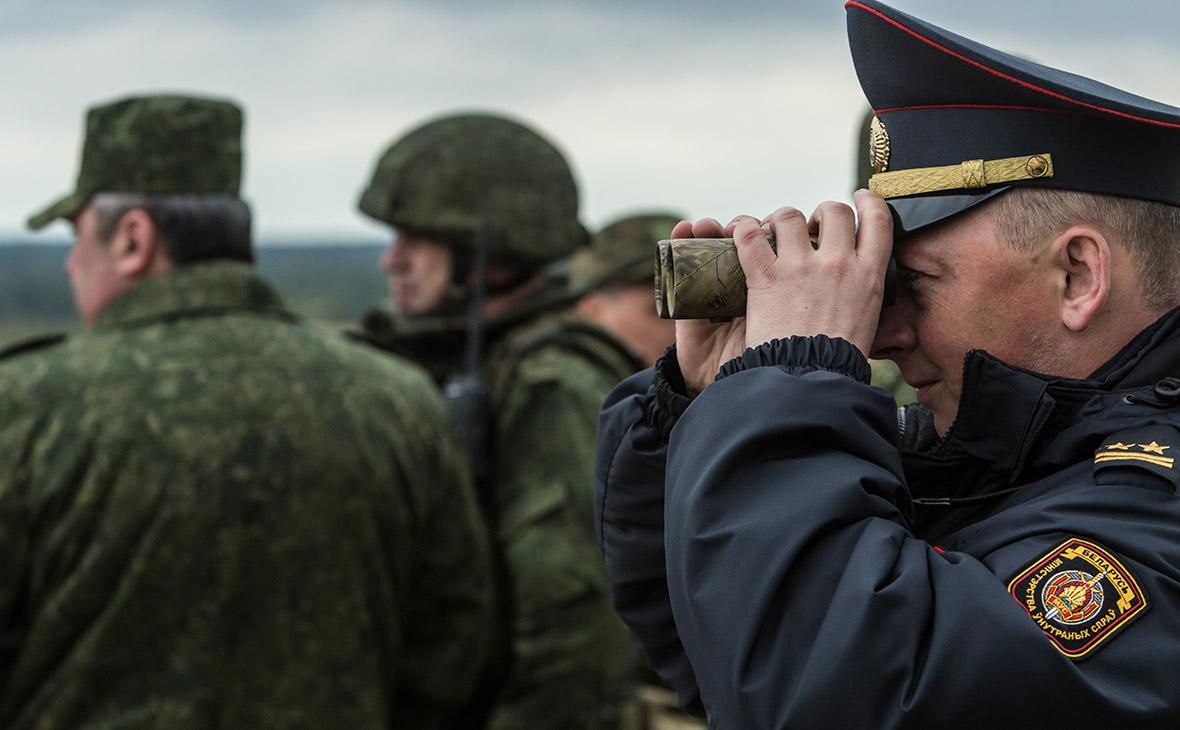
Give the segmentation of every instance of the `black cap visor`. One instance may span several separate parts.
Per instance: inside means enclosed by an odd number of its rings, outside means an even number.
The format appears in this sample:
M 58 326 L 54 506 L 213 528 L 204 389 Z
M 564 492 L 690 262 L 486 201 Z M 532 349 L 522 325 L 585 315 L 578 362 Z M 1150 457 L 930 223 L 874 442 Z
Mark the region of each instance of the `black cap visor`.
M 912 233 L 927 226 L 943 221 L 988 201 L 1013 187 L 1003 186 L 972 193 L 956 192 L 890 199 L 887 203 L 894 213 L 895 233 Z

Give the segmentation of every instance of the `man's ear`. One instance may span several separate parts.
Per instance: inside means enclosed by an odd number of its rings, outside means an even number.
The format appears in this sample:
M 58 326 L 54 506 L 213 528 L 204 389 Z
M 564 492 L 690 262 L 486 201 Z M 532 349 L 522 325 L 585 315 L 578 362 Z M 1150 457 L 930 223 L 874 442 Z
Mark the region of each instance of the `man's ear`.
M 1052 246 L 1059 273 L 1063 276 L 1061 300 L 1061 319 L 1064 326 L 1072 332 L 1081 332 L 1088 328 L 1107 301 L 1110 293 L 1112 276 L 1110 243 L 1105 235 L 1094 226 L 1072 226 L 1055 239 Z
M 159 270 L 165 257 L 160 244 L 158 231 L 154 223 L 145 211 L 139 208 L 133 208 L 124 214 L 117 225 L 109 247 L 116 271 L 124 280 L 135 281 L 141 279 Z

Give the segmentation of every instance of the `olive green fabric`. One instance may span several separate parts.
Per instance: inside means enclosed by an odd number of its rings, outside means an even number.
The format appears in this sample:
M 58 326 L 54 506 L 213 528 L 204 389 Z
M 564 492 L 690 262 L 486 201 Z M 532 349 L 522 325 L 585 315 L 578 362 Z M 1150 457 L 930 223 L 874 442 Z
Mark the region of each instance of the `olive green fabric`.
M 633 215 L 610 222 L 593 236 L 590 248 L 576 252 L 571 265 L 571 285 L 575 290 L 583 292 L 611 285 L 622 286 L 653 283 L 655 272 L 656 245 L 659 240 L 669 238 L 671 230 L 684 216 L 666 211 Z
M 75 190 L 28 219 L 30 229 L 39 229 L 60 218 L 72 219 L 86 206 L 93 195 L 102 192 L 123 192 L 147 194 L 176 194 L 239 195 L 242 161 L 242 112 L 236 104 L 228 101 L 188 96 L 159 95 L 128 98 L 89 109 L 80 167 Z
M 512 589 L 513 668 L 493 710 L 491 730 L 526 728 L 607 728 L 634 685 L 638 660 L 630 636 L 612 609 L 609 586 L 593 530 L 593 479 L 598 408 L 612 386 L 636 370 L 629 356 L 596 327 L 569 313 L 550 315 L 517 330 L 491 354 L 489 371 L 496 409 L 494 479 L 499 525 L 497 539 L 506 561 Z
M 593 532 L 593 484 L 597 411 L 608 390 L 638 367 L 620 343 L 596 326 L 569 312 L 565 287 L 554 281 L 551 289 L 528 298 L 527 302 L 488 323 L 483 373 L 492 395 L 492 475 L 487 486 L 495 499 L 496 547 L 507 572 L 513 657 L 509 675 L 497 677 L 500 686 L 489 724 L 495 730 L 573 730 L 617 727 L 638 673 L 637 655 L 629 634 L 613 611 L 605 571 Z M 463 336 L 455 320 L 418 321 L 372 317 L 363 337 L 391 350 L 420 358 L 442 380 L 460 366 Z M 399 321 L 404 329 L 386 329 Z
M 465 700 L 482 667 L 490 606 L 487 538 L 434 386 L 422 371 L 295 320 L 268 286 L 241 263 L 197 264 L 141 283 L 111 304 L 93 329 L 53 348 L 21 354 L 0 363 L 0 546 L 5 570 L 0 585 L 0 727 L 13 729 L 445 727 L 443 717 Z
M 569 165 L 555 146 L 530 128 L 509 119 L 485 114 L 447 116 L 424 124 L 399 139 L 382 154 L 358 203 L 360 212 L 392 226 L 434 236 L 457 247 L 461 253 L 470 254 L 481 228 L 487 235 L 489 256 L 494 260 L 534 265 L 565 257 L 588 239 L 578 219 L 578 191 Z

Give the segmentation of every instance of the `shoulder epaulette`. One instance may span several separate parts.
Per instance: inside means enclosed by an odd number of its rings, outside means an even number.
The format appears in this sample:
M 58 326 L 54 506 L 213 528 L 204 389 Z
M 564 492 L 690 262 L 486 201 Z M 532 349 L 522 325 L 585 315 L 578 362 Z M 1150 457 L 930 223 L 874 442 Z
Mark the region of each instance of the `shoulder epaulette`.
M 1127 480 L 1129 472 L 1147 472 L 1162 478 L 1175 490 L 1180 483 L 1180 472 L 1177 468 L 1175 455 L 1180 446 L 1180 433 L 1171 425 L 1156 424 L 1118 432 L 1103 440 L 1101 445 L 1094 453 L 1093 470 L 1096 481 L 1100 484 Z

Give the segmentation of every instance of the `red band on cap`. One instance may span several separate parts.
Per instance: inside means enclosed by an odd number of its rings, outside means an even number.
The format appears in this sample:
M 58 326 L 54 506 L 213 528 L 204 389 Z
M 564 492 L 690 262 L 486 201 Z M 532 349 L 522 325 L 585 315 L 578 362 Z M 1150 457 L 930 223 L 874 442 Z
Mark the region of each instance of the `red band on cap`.
M 974 109 L 1016 111 L 1031 111 L 1064 114 L 1079 114 L 1070 110 L 1014 105 L 961 104 L 941 104 L 937 105 L 921 105 L 894 107 L 874 110 L 875 114 L 884 114 L 890 112 L 941 109 Z
M 1046 89 L 1004 73 L 949 49 L 878 11 L 868 7 L 855 0 L 849 0 L 844 7 L 857 7 L 874 15 L 925 43 L 947 54 L 1000 78 L 1025 88 L 1069 103 L 1127 119 L 1168 128 L 1180 129 L 1180 124 L 1161 121 L 1134 115 L 1071 98 L 1063 94 Z

